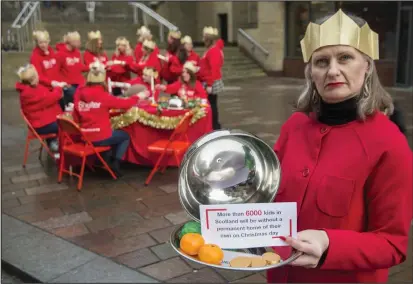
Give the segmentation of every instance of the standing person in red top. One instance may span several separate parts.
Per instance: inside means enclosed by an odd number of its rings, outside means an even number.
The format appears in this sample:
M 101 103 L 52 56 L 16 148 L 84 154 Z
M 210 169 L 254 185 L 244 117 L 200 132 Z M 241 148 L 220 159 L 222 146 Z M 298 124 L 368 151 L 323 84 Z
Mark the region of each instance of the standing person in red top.
M 218 107 L 218 94 L 222 92 L 224 88 L 224 84 L 222 78 L 222 69 L 224 61 L 224 56 L 222 50 L 223 46 L 219 38 L 217 29 L 212 27 L 205 27 L 203 31 L 203 37 L 204 43 L 207 49 L 200 61 L 200 69 L 199 76 L 200 80 L 204 85 L 208 94 L 208 98 L 211 105 L 213 121 L 213 129 L 216 130 L 222 128 L 219 122 Z
M 141 26 L 137 31 L 137 44 L 134 51 L 135 59 L 136 63 L 138 63 L 141 59 L 143 55 L 142 48 L 143 46 L 143 42 L 146 40 L 152 41 L 153 36 L 152 35 L 150 30 L 145 26 Z M 159 53 L 159 51 L 158 47 L 155 47 L 154 52 L 157 56 Z
M 181 40 L 181 42 L 184 46 L 185 51 L 186 49 L 187 55 L 187 61 L 192 61 L 195 65 L 199 66 L 200 62 L 200 58 L 198 54 L 193 50 L 193 44 L 192 39 L 190 36 L 186 35 Z
M 42 135 L 58 133 L 57 116 L 62 113 L 62 111 L 59 105 L 59 101 L 62 96 L 62 87 L 56 87 L 52 90 L 51 90 L 43 85 L 39 84 L 39 78 L 38 73 L 33 65 L 29 64 L 20 68 L 17 72 L 21 82 L 16 83 L 16 90 L 20 92 L 20 103 L 21 109 L 27 119 L 37 132 Z M 54 139 L 47 139 L 47 143 L 52 151 L 57 152 L 58 148 L 57 141 Z
M 146 40 L 143 42 L 142 49 L 143 55 L 138 63 L 132 63 L 132 66 L 130 66 L 131 70 L 139 76 L 142 76 L 142 72 L 145 67 L 149 66 L 154 68 L 159 72 L 161 69 L 160 61 L 155 51 L 156 47 L 156 43 L 152 41 Z
M 90 65 L 90 71 L 87 77 L 87 82 L 85 86 L 80 87 L 75 96 L 74 109 L 73 117 L 80 125 L 81 129 L 87 138 L 96 146 L 111 146 L 113 154 L 113 161 L 110 161 L 109 153 L 104 153 L 104 158 L 118 177 L 122 176 L 120 169 L 120 163 L 128 147 L 130 140 L 129 134 L 122 130 L 112 130 L 109 111 L 112 109 L 128 109 L 137 104 L 138 100 L 136 96 L 125 99 L 116 97 L 107 92 L 106 83 L 106 75 L 105 66 L 97 60 Z
M 197 80 L 196 75 L 198 71 L 199 67 L 197 67 L 192 61 L 187 61 L 184 65 L 182 74 L 179 80 L 173 83 L 166 86 L 164 85 L 158 85 L 155 87 L 159 90 L 169 94 L 176 94 L 182 99 L 186 101 L 193 99 L 199 98 L 203 99 L 207 99 L 207 94 L 201 82 Z
M 74 32 L 70 32 L 64 36 L 64 41 L 65 45 L 59 45 L 59 52 L 57 53 L 57 57 L 59 61 L 61 75 L 69 85 L 68 87 L 64 88 L 64 102 L 61 106 L 63 110 L 65 105 L 73 102 L 73 96 L 75 92 L 79 85 L 85 85 L 85 79 L 82 72 L 88 72 L 88 67 L 83 64 L 80 51 L 79 49 L 81 45 L 80 36 L 79 32 Z
M 111 60 L 107 62 L 107 70 L 108 76 L 112 81 L 117 82 L 126 82 L 130 81 L 131 77 L 130 70 L 130 66 L 132 66 L 134 60 L 133 57 L 133 53 L 128 40 L 124 37 L 118 37 L 116 40 L 116 49 L 113 55 Z M 112 94 L 116 96 L 121 95 L 122 91 L 120 87 L 116 87 L 112 89 Z
M 388 117 L 394 110 L 393 100 L 380 83 L 374 60 L 378 59 L 379 42 L 378 36 L 362 18 L 347 15 L 340 10 L 336 14 L 324 17 L 308 25 L 301 47 L 305 64 L 305 88 L 296 103 L 296 111 L 281 128 L 281 133 L 274 147 L 281 164 L 282 178 L 275 202 L 297 202 L 297 238 L 284 237 L 285 243 L 304 253 L 290 265 L 268 271 L 268 283 L 294 283 L 387 283 L 389 269 L 406 260 L 412 217 L 412 152 L 405 137 Z
M 96 31 L 92 31 L 88 33 L 88 41 L 86 44 L 86 49 L 84 52 L 83 57 L 84 63 L 87 67 L 88 66 L 92 63 L 97 60 L 101 62 L 102 64 L 106 65 L 108 58 L 106 53 L 103 47 L 103 43 L 102 36 L 101 32 L 98 30 Z
M 129 88 L 134 85 L 142 85 L 146 87 L 147 89 L 147 98 L 153 98 L 155 102 L 157 101 L 159 96 L 159 92 L 155 89 L 155 84 L 159 78 L 159 74 L 157 70 L 152 67 L 148 66 L 144 68 L 143 73 L 141 77 L 137 77 L 133 79 L 128 82 L 128 88 Z M 152 79 L 154 83 L 154 90 L 152 90 Z
M 66 85 L 62 80 L 60 72 L 60 68 L 55 51 L 49 45 L 50 41 L 50 37 L 48 31 L 34 31 L 33 35 L 36 45 L 32 52 L 30 63 L 35 67 L 39 77 L 39 83 L 47 87 L 53 87 Z
M 161 72 L 160 74 L 162 79 L 166 81 L 169 85 L 170 84 L 178 80 L 179 77 L 182 73 L 183 64 L 187 61 L 187 54 L 180 42 L 181 36 L 181 32 L 177 31 L 170 31 L 168 37 L 168 42 L 167 53 L 165 57 L 161 56 L 160 57 L 163 62 Z

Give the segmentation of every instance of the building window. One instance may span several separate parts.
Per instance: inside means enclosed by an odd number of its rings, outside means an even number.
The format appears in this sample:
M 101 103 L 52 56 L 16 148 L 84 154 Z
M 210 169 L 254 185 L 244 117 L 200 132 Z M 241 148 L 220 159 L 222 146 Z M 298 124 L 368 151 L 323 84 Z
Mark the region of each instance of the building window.
M 248 24 L 251 25 L 257 25 L 258 23 L 258 2 L 252 1 L 248 1 Z
M 388 59 L 395 60 L 395 56 L 396 52 L 395 47 L 397 19 L 397 2 L 361 2 L 343 1 L 339 2 L 317 1 L 307 2 L 287 2 L 287 56 L 292 57 L 301 57 L 302 55 L 300 44 L 301 39 L 304 37 L 307 26 L 310 20 L 314 21 L 335 12 L 340 8 L 345 12 L 361 17 L 367 21 L 372 29 L 379 34 L 379 47 L 380 59 Z M 393 14 L 394 17 L 388 16 Z

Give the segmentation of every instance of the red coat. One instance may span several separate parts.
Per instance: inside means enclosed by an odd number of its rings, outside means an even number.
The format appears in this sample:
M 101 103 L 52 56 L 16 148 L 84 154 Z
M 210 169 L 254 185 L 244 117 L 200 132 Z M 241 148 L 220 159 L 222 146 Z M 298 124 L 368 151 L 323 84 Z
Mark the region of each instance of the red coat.
M 309 229 L 324 229 L 328 235 L 330 243 L 325 262 L 320 268 L 310 269 L 288 266 L 268 272 L 268 283 L 292 282 L 323 283 L 387 282 L 389 268 L 403 262 L 406 258 L 408 239 L 412 216 L 412 153 L 406 139 L 396 126 L 383 114 L 377 113 L 367 118 L 365 122 L 355 121 L 341 126 L 327 126 L 301 113 L 296 113 L 282 126 L 280 136 L 274 148 L 281 163 L 282 176 L 279 190 L 276 197 L 276 202 L 297 202 L 298 214 L 297 231 Z
M 174 82 L 178 80 L 178 79 L 181 75 L 183 70 L 183 66 L 176 55 L 171 53 L 167 52 L 166 57 L 169 58 L 168 62 L 163 62 L 162 69 L 160 74 L 163 79 L 168 82 Z
M 187 61 L 192 61 L 196 63 L 196 65 L 198 65 L 199 67 L 200 61 L 200 56 L 194 51 L 192 49 L 188 56 Z
M 70 50 L 67 49 L 66 46 L 58 45 L 60 46 L 56 46 L 59 50 L 57 54 L 57 58 L 58 58 L 61 70 L 60 70 L 63 80 L 69 84 L 74 84 L 83 85 L 86 81 L 82 73 L 83 72 L 89 72 L 89 67 L 82 63 L 81 54 L 78 49 Z
M 203 82 L 206 82 L 208 86 L 213 86 L 214 81 L 218 80 L 222 78 L 222 69 L 224 61 L 224 57 L 222 49 L 222 43 L 218 42 L 206 51 L 200 61 L 200 69 L 197 75 L 199 80 Z
M 139 42 L 136 46 L 134 52 L 135 57 L 135 61 L 138 63 L 141 59 L 143 55 L 142 48 L 143 44 Z M 154 53 L 157 55 L 159 54 L 159 48 L 156 46 L 153 52 Z
M 62 111 L 58 102 L 62 97 L 63 93 L 61 87 L 56 87 L 51 91 L 46 87 L 40 84 L 34 87 L 18 82 L 16 85 L 16 90 L 20 92 L 20 101 L 21 109 L 28 120 L 34 128 L 39 128 L 47 125 L 56 121 L 57 115 L 61 114 Z
M 155 89 L 153 93 L 151 90 L 151 84 L 146 82 L 141 78 L 143 77 L 137 77 L 127 82 L 130 83 L 128 84 L 134 85 L 138 84 L 143 85 L 147 88 L 150 94 L 150 97 L 154 96 L 155 101 L 157 101 L 159 97 L 160 92 L 159 91 Z
M 108 58 L 106 52 L 103 53 L 103 55 L 99 55 L 95 54 L 88 50 L 85 50 L 83 54 L 83 60 L 85 65 L 88 66 L 95 61 L 98 60 L 103 64 L 106 65 Z
M 111 60 L 125 61 L 126 64 L 124 66 L 119 64 L 113 65 L 109 67 L 108 68 L 108 75 L 111 80 L 117 82 L 126 82 L 130 80 L 131 78 L 130 70 L 130 66 L 132 66 L 134 60 L 132 55 L 120 54 L 119 55 L 113 54 Z
M 133 97 L 126 99 L 116 97 L 106 92 L 102 86 L 84 86 L 77 89 L 74 98 L 74 108 L 73 117 L 79 124 L 86 137 L 92 142 L 106 139 L 112 136 L 112 131 L 109 113 L 110 109 L 128 109 L 137 104 L 138 97 Z
M 30 62 L 36 69 L 38 73 L 40 83 L 48 87 L 51 87 L 51 83 L 54 79 L 54 81 L 62 81 L 60 73 L 60 66 L 55 51 L 49 46 L 48 48 L 49 54 L 46 55 L 43 50 L 38 47 L 34 48 L 31 55 Z
M 192 99 L 196 98 L 207 99 L 207 94 L 201 82 L 197 80 L 194 87 L 187 84 L 182 83 L 182 82 L 183 81 L 179 80 L 169 85 L 168 84 L 165 93 L 172 94 L 176 94 L 181 97 L 182 94 L 181 94 L 180 90 L 183 89 L 187 98 L 188 99 Z
M 130 66 L 128 67 L 130 68 L 132 72 L 136 73 L 138 76 L 142 76 L 143 69 L 146 67 L 151 67 L 155 68 L 159 73 L 161 71 L 161 67 L 160 60 L 157 56 L 157 53 L 153 52 L 152 52 L 146 60 L 143 60 L 141 57 L 141 60 L 137 63 L 132 62 Z

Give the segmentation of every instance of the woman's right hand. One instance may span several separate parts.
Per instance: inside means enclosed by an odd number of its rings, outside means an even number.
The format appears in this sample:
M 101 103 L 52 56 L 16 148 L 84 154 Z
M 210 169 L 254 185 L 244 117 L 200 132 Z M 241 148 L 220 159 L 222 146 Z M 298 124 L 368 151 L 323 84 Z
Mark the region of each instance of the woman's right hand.
M 166 90 L 166 86 L 165 85 L 157 84 L 155 87 L 155 89 L 161 91 L 165 91 Z

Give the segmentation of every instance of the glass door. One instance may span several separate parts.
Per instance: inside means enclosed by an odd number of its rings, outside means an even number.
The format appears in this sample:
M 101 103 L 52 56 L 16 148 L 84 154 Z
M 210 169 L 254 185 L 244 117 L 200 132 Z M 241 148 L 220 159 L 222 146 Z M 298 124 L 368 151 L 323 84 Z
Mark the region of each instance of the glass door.
M 402 6 L 400 10 L 399 25 L 398 48 L 397 64 L 396 73 L 396 85 L 405 86 L 413 86 L 413 7 L 406 6 Z

